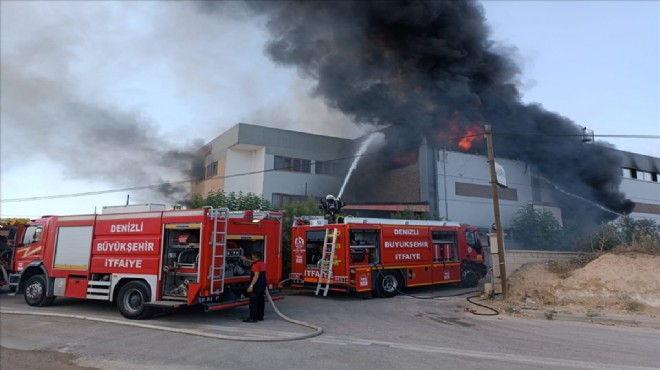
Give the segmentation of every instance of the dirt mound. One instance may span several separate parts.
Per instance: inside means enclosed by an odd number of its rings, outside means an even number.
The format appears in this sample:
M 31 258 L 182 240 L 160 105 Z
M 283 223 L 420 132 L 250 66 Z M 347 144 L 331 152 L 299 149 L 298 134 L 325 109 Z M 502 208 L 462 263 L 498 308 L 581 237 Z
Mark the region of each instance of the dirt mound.
M 660 256 L 644 254 L 605 254 L 584 267 L 572 271 L 568 277 L 563 278 L 550 270 L 549 264 L 530 264 L 522 267 L 509 277 L 509 302 L 533 308 L 553 309 L 559 311 L 596 313 L 603 312 L 622 314 L 643 314 L 660 315 Z

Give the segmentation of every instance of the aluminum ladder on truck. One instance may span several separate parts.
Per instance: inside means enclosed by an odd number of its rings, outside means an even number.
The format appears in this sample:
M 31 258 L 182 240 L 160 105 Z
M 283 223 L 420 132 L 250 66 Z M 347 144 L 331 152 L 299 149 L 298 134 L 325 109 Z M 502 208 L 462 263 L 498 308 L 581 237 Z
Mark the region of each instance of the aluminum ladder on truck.
M 315 294 L 318 295 L 321 289 L 323 289 L 323 296 L 327 296 L 328 291 L 332 277 L 332 272 L 335 252 L 337 235 L 337 230 L 336 228 L 331 231 L 327 228 L 325 233 L 324 242 L 320 264 L 320 268 L 317 286 Z M 325 287 L 322 288 L 323 284 L 324 277 L 326 280 Z M 331 237 L 331 241 L 328 241 L 329 237 Z
M 210 290 L 211 294 L 220 294 L 224 292 L 224 285 L 226 262 L 226 257 L 225 259 L 227 229 L 229 210 L 226 208 L 216 209 L 210 208 L 208 214 L 211 219 L 213 226 L 211 237 L 209 243 L 211 250 L 211 264 L 209 268 L 209 272 Z M 214 288 L 216 283 L 220 283 L 217 289 Z

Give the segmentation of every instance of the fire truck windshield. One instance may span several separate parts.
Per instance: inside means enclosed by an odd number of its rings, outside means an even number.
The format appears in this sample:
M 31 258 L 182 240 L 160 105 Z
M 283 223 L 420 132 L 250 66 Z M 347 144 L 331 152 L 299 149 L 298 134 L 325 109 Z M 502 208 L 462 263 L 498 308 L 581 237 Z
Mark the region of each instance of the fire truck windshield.
M 42 232 L 42 228 L 43 229 L 41 225 L 37 225 L 35 226 L 28 226 L 26 229 L 22 244 L 29 244 L 37 242 L 40 240 Z
M 474 230 L 467 230 L 465 234 L 466 236 L 466 241 L 469 246 L 473 247 L 476 251 L 480 253 L 481 251 L 482 244 L 478 232 Z

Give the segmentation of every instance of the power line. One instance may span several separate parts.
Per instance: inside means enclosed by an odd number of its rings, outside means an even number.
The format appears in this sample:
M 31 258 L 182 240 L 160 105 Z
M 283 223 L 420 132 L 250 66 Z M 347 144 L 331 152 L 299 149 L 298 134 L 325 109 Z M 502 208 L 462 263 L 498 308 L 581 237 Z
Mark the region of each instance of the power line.
M 163 183 L 155 185 L 150 185 L 131 187 L 116 189 L 104 190 L 88 192 L 66 194 L 43 196 L 36 196 L 34 197 L 20 198 L 0 199 L 0 202 L 5 203 L 26 201 L 30 201 L 54 199 L 74 197 L 98 195 L 122 192 L 129 191 L 146 190 L 158 188 L 163 186 L 172 185 L 182 184 L 191 182 L 196 180 L 184 180 L 180 181 Z
M 532 136 L 555 137 L 582 137 L 587 136 L 599 138 L 621 138 L 625 139 L 629 138 L 640 139 L 660 139 L 660 135 L 631 135 L 609 134 L 554 134 L 532 133 L 501 133 L 496 133 L 492 134 L 496 137 L 499 136 L 523 136 L 528 137 Z M 478 136 L 480 135 L 467 135 L 464 137 Z
M 0 203 L 10 203 L 28 201 L 46 200 L 77 197 L 99 195 L 132 191 L 157 189 L 164 186 L 181 185 L 198 181 L 202 181 L 218 179 L 224 179 L 245 176 L 270 172 L 275 171 L 289 170 L 301 166 L 286 166 L 276 168 L 242 173 L 222 176 L 215 176 L 201 180 L 195 179 L 189 179 L 150 185 L 120 188 L 87 192 L 64 194 L 18 198 L 0 199 Z M 368 155 L 375 154 L 375 152 L 370 152 L 360 155 L 356 155 L 344 157 L 323 161 L 324 163 L 331 162 L 336 162 L 351 159 Z
M 620 138 L 629 138 L 650 139 L 660 139 L 660 135 L 601 135 L 595 134 L 589 136 L 599 137 Z M 578 135 L 576 136 L 580 136 L 582 135 Z
M 0 203 L 9 203 L 44 200 L 100 195 L 132 191 L 159 189 L 164 186 L 181 185 L 198 181 L 204 181 L 218 179 L 223 179 L 253 175 L 276 171 L 288 170 L 302 166 L 286 166 L 275 168 L 236 174 L 206 178 L 202 180 L 196 179 L 190 179 L 168 182 L 157 184 L 95 191 L 53 195 L 18 198 L 0 199 Z M 492 136 L 534 136 L 557 137 L 582 137 L 585 135 L 579 134 L 532 134 L 528 135 L 519 133 L 499 133 Z M 625 138 L 652 139 L 660 139 L 660 135 L 588 135 L 596 137 Z M 330 162 L 337 162 L 375 154 L 377 152 L 367 152 L 360 155 L 347 156 L 333 159 L 321 162 L 327 163 Z M 469 135 L 450 137 L 447 140 L 456 140 L 464 138 L 484 136 L 483 132 Z M 420 145 L 416 145 L 402 148 L 415 148 Z

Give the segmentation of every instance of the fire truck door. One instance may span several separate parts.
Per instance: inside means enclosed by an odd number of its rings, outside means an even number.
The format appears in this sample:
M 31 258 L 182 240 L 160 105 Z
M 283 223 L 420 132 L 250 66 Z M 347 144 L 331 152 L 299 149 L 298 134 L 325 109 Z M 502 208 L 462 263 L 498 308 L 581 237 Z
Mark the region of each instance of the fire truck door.
M 84 271 L 88 270 L 91 251 L 93 230 L 93 226 L 67 226 L 58 228 L 55 249 L 55 254 L 53 264 L 53 269 L 64 270 L 73 270 Z
M 186 300 L 188 295 L 188 286 L 192 283 L 198 283 L 199 279 L 200 237 L 200 230 L 201 224 L 195 223 L 189 224 L 166 224 L 163 240 L 164 245 L 163 252 L 163 264 L 162 268 L 163 274 L 162 291 L 163 297 L 176 300 Z

